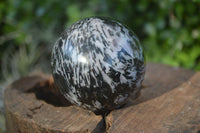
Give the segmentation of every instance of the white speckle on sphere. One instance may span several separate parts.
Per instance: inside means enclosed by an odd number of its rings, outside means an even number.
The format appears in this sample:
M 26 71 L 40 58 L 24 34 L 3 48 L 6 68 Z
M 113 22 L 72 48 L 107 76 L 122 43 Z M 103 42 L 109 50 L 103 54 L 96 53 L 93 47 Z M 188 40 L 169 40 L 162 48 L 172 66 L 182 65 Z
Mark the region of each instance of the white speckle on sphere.
M 83 64 L 88 63 L 87 59 L 85 59 L 87 58 L 81 55 L 78 55 L 78 62 L 85 63 Z
M 65 31 L 62 35 L 56 42 L 53 48 L 51 61 L 52 71 L 56 85 L 57 85 L 65 97 L 72 103 L 84 108 L 94 111 L 102 111 L 111 110 L 122 105 L 127 99 L 130 93 L 136 93 L 141 89 L 139 89 L 144 78 L 145 67 L 143 51 L 138 38 L 129 29 L 118 22 L 107 18 L 97 17 L 91 17 L 77 22 L 67 29 Z
M 120 95 L 118 96 L 117 97 L 114 101 L 114 103 L 118 104 L 121 103 L 123 103 L 126 99 L 127 101 L 128 95 L 129 94 L 125 94 L 125 96 Z

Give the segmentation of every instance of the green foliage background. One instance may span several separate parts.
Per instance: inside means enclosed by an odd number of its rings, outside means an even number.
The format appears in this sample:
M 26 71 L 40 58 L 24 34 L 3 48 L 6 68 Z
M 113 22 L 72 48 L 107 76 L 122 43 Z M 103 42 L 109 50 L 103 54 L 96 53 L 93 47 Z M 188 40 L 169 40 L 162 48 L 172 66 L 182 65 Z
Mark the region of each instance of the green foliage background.
M 38 0 L 31 1 L 25 0 L 8 0 L 0 3 L 0 46 L 1 78 L 8 78 L 13 76 L 13 74 L 18 76 L 26 74 L 36 68 L 44 70 L 49 70 L 49 57 L 52 45 L 61 32 L 71 24 L 83 18 L 93 16 L 106 16 L 117 19 L 131 28 L 139 37 L 144 48 L 147 61 L 159 62 L 172 65 L 199 70 L 200 68 L 200 2 L 196 1 L 181 0 L 172 0 L 152 1 L 140 0 L 136 1 L 130 0 L 112 0 L 108 1 L 104 0 L 84 0 L 80 1 L 74 0 L 42 0 L 44 1 Z
M 52 46 L 62 31 L 75 22 L 83 18 L 93 16 L 107 16 L 116 19 L 120 21 L 132 29 L 139 37 L 144 48 L 147 61 L 163 63 L 175 66 L 187 68 L 195 70 L 200 70 L 200 4 L 199 0 L 162 0 L 158 1 L 154 0 L 149 1 L 145 0 L 82 0 L 31 0 L 8 0 L 4 1 L 0 1 L 0 69 L 0 77 L 1 87 L 5 87 L 9 83 L 15 79 L 28 73 L 35 70 L 40 70 L 44 72 L 50 72 L 50 53 Z

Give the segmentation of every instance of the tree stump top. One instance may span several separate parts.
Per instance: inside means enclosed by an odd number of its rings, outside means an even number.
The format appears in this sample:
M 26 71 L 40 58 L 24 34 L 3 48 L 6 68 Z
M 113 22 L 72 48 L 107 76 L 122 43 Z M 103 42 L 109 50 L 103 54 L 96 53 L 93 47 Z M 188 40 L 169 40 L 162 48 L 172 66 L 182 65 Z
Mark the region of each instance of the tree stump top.
M 103 132 L 116 133 L 128 133 L 132 132 L 136 133 L 155 132 L 161 133 L 194 132 L 200 132 L 200 73 L 180 68 L 175 68 L 160 64 L 148 63 L 146 71 L 145 79 L 143 83 L 143 88 L 141 92 L 141 96 L 135 100 L 130 99 L 128 103 L 123 108 L 112 111 L 105 119 L 105 122 L 100 115 L 96 115 L 92 112 L 77 107 L 68 103 L 54 86 L 52 77 L 47 75 L 42 74 L 29 76 L 20 79 L 16 81 L 7 88 L 5 93 L 6 128 L 8 133 L 61 133 L 88 132 L 99 133 Z

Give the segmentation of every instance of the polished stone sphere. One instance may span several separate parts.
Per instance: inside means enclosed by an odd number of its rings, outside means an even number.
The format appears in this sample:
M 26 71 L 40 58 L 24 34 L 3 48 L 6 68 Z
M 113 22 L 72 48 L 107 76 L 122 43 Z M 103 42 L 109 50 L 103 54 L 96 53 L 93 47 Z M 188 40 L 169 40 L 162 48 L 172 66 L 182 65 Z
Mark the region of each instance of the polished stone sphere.
M 144 77 L 145 69 L 144 54 L 138 38 L 136 36 L 131 30 L 117 21 L 108 18 L 98 17 L 90 17 L 77 22 L 63 32 L 56 42 L 53 48 L 51 60 L 52 72 L 56 85 L 68 101 L 83 108 L 88 109 L 97 113 L 107 112 L 120 107 L 125 104 L 131 95 L 133 100 L 140 91 L 141 84 Z

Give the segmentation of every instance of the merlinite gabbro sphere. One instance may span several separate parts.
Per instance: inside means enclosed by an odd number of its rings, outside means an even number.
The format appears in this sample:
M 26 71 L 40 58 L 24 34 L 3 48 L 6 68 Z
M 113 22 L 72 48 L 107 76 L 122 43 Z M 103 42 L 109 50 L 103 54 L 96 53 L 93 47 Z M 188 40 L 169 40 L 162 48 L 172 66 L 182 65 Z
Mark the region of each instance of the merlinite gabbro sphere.
M 56 42 L 53 48 L 51 60 L 52 71 L 55 83 L 67 100 L 74 104 L 86 109 L 96 112 L 106 112 L 118 108 L 126 103 L 128 98 L 131 95 L 134 99 L 140 91 L 141 84 L 143 80 L 145 71 L 145 65 L 143 51 L 138 39 L 132 31 L 117 21 L 108 18 L 98 17 L 90 17 L 77 22 L 63 32 L 60 38 Z

